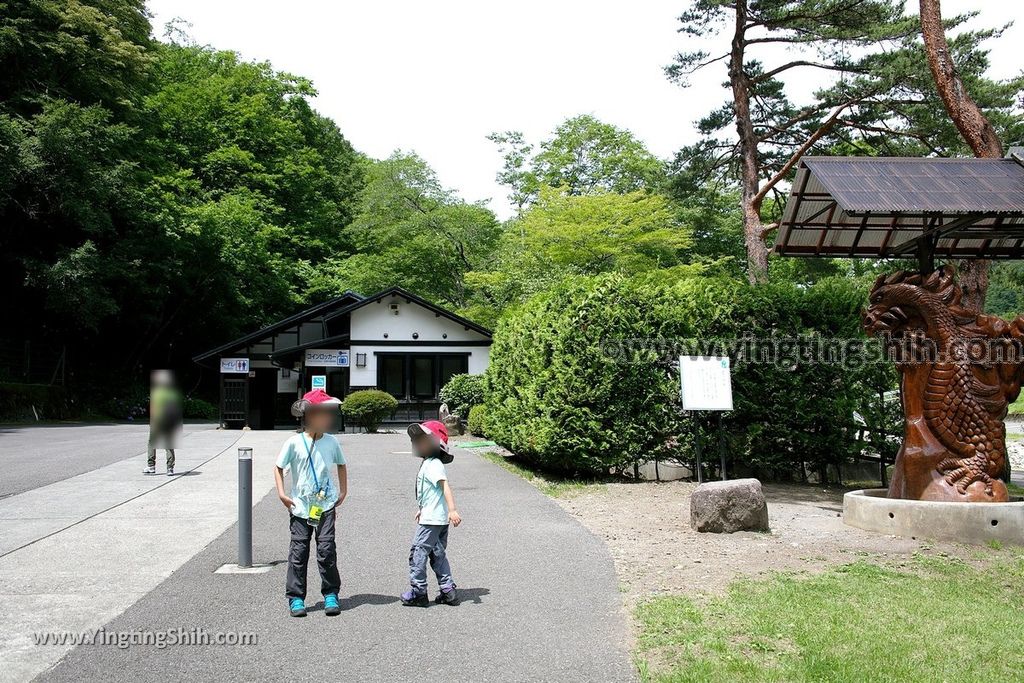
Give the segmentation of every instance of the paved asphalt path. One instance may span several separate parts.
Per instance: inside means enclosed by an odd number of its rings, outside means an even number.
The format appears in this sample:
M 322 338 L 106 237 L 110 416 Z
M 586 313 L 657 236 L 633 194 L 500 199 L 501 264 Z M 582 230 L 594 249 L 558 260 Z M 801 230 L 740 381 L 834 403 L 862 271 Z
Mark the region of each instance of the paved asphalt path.
M 626 622 L 611 560 L 605 545 L 544 495 L 518 477 L 463 450 L 448 470 L 464 524 L 450 532 L 450 558 L 463 603 L 456 607 L 433 605 L 426 609 L 402 607 L 395 596 L 406 588 L 409 541 L 414 529 L 413 479 L 418 465 L 403 435 L 346 435 L 341 439 L 349 462 L 351 495 L 341 509 L 338 531 L 343 613 L 334 619 L 323 615 L 315 564 L 311 557 L 307 604 L 314 606 L 305 620 L 288 617 L 284 592 L 285 565 L 278 564 L 265 574 L 214 574 L 214 569 L 235 559 L 237 530 L 234 526 L 104 628 L 107 633 L 204 629 L 207 634 L 252 632 L 258 636 L 257 645 L 153 647 L 79 646 L 38 679 L 46 681 L 269 680 L 444 681 L 623 681 L 635 678 L 628 652 Z M 287 557 L 287 513 L 272 493 L 254 507 L 254 561 L 281 563 Z
M 38 426 L 0 426 L 0 498 L 37 488 L 87 472 L 121 460 L 130 455 L 144 453 L 147 447 L 149 424 L 98 424 L 88 425 L 64 423 Z M 191 433 L 217 428 L 215 423 L 185 424 L 182 438 L 186 440 Z M 162 471 L 164 455 L 162 451 L 158 454 L 158 460 Z

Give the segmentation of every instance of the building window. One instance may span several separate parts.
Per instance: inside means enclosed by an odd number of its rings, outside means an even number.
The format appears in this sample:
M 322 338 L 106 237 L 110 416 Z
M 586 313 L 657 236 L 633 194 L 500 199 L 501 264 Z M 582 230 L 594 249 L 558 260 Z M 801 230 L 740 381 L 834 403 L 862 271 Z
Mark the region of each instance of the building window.
M 413 356 L 411 373 L 412 381 L 412 389 L 411 393 L 412 397 L 425 399 L 434 397 L 438 393 L 435 389 L 435 358 L 432 356 Z
M 439 389 L 445 385 L 449 381 L 451 377 L 457 374 L 465 374 L 468 370 L 468 357 L 464 355 L 458 356 L 440 356 L 440 366 Z
M 386 355 L 379 358 L 378 365 L 378 387 L 398 398 L 403 398 L 405 394 L 405 357 L 401 355 Z
M 440 390 L 454 374 L 467 373 L 469 353 L 440 353 L 434 354 L 378 353 L 378 387 L 400 399 L 422 401 L 436 400 Z

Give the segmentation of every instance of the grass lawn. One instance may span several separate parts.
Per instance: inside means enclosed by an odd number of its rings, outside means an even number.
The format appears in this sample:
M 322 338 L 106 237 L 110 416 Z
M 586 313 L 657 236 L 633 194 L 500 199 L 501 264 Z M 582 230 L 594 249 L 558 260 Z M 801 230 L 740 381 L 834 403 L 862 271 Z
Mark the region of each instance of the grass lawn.
M 1024 415 L 1024 393 L 1015 402 L 1008 407 L 1008 413 L 1011 415 Z
M 724 597 L 698 600 L 681 596 L 656 598 L 637 606 L 638 662 L 642 678 L 648 681 L 1024 681 L 1024 551 L 1014 550 L 976 568 L 961 560 L 918 556 L 899 569 L 859 561 L 815 576 L 779 575 L 766 579 L 736 581 Z
M 483 458 L 525 479 L 546 494 L 552 497 L 567 497 L 580 492 L 601 489 L 605 482 L 593 479 L 584 479 L 564 478 L 549 474 L 539 472 L 516 458 L 505 457 L 493 451 L 486 451 L 480 454 Z

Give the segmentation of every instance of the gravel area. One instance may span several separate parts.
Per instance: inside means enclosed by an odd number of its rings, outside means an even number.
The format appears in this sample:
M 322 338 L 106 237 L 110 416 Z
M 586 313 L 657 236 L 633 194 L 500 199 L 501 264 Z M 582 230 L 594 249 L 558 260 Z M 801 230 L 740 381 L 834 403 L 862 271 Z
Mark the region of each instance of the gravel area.
M 1018 471 L 1024 470 L 1024 443 L 1012 441 L 1008 443 L 1008 453 L 1012 468 L 1015 472 Z
M 771 533 L 741 532 L 733 534 L 697 533 L 689 527 L 689 497 L 696 484 L 685 482 L 613 483 L 594 487 L 572 497 L 557 499 L 560 504 L 608 544 L 628 604 L 648 596 L 669 593 L 721 593 L 735 577 L 757 575 L 773 571 L 816 571 L 867 556 L 898 562 L 917 552 L 947 553 L 967 557 L 973 550 L 966 546 L 928 542 L 871 533 L 842 524 L 842 491 L 795 485 L 765 485 L 769 509 Z

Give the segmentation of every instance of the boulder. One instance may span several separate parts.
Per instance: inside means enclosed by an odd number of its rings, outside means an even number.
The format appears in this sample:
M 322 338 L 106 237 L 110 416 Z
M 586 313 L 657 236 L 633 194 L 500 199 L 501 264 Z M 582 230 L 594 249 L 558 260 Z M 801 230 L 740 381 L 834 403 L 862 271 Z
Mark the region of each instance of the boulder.
M 442 421 L 450 435 L 463 435 L 463 424 L 461 418 L 456 414 L 451 414 Z
M 769 522 L 767 506 L 759 480 L 751 478 L 728 481 L 703 483 L 695 489 L 690 498 L 691 527 L 699 532 L 730 533 L 742 530 L 769 531 Z

